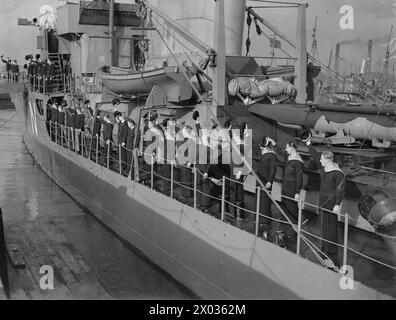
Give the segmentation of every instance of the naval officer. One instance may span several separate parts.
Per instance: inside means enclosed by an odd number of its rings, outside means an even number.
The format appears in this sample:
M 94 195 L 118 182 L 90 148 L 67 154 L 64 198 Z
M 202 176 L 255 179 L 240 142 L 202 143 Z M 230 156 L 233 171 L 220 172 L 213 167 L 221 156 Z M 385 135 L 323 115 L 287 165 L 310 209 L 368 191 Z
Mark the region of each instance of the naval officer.
M 264 185 L 265 189 L 270 193 L 272 192 L 272 187 L 276 172 L 277 167 L 276 163 L 277 157 L 274 147 L 267 137 L 262 137 L 259 144 L 260 148 L 260 157 L 258 161 L 256 170 L 255 171 L 259 179 Z M 272 200 L 264 190 L 260 190 L 260 213 L 268 217 L 272 217 L 272 212 L 271 208 L 272 204 Z M 271 220 L 267 218 L 259 219 L 263 221 L 263 235 L 265 239 L 269 240 L 271 236 Z M 260 187 L 260 185 L 257 181 L 257 187 Z

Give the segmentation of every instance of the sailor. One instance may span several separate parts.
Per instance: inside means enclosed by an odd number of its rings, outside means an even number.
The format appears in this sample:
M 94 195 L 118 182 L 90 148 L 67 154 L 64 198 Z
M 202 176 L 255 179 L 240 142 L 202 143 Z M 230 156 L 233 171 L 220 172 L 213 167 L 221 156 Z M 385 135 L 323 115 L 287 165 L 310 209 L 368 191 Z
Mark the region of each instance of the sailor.
M 85 117 L 81 110 L 81 108 L 76 108 L 76 127 L 75 125 L 76 132 L 76 136 L 78 148 L 78 152 L 79 151 L 82 156 L 83 154 L 82 143 L 84 128 L 84 123 Z
M 293 224 L 296 224 L 298 220 L 298 203 L 303 182 L 303 175 L 302 171 L 303 165 L 303 161 L 297 150 L 297 144 L 296 140 L 292 140 L 287 143 L 285 150 L 279 147 L 273 139 L 268 138 L 268 141 L 275 147 L 278 154 L 282 154 L 286 159 L 281 192 L 282 194 L 282 199 L 280 203 L 286 214 Z M 283 228 L 286 233 L 289 228 Z M 294 233 L 287 235 L 290 236 L 294 236 Z
M 338 165 L 334 161 L 334 157 L 333 153 L 329 151 L 321 152 L 317 152 L 315 148 L 311 145 L 310 135 L 306 142 L 309 147 L 310 154 L 316 164 L 320 169 L 321 180 L 319 198 L 320 216 L 321 230 L 322 244 L 322 249 L 327 256 L 331 259 L 335 266 L 340 267 L 338 252 L 338 246 L 328 242 L 338 243 L 338 216 L 341 212 L 341 205 L 345 191 L 345 175 Z
M 62 100 L 62 106 L 64 107 L 66 118 L 65 124 L 66 124 L 67 139 L 69 142 L 69 148 L 74 149 L 74 130 L 76 117 L 75 115 L 75 111 L 72 107 L 72 106 L 68 104 L 66 100 Z
M 165 179 L 164 182 L 164 190 L 170 190 L 171 171 L 171 167 L 175 162 L 176 143 L 175 145 L 175 121 L 168 118 L 162 121 L 162 125 L 164 132 L 165 141 L 164 148 L 165 160 L 163 166 L 163 175 Z
M 123 114 L 119 116 L 118 131 L 118 145 L 120 146 L 119 150 L 121 151 L 121 172 L 125 171 L 127 167 L 127 152 L 126 147 L 128 131 L 128 125 L 125 119 L 125 117 Z
M 210 208 L 217 204 L 219 204 L 218 213 L 221 209 L 222 184 L 223 177 L 228 175 L 230 172 L 230 166 L 228 163 L 224 163 L 222 158 L 221 147 L 222 146 L 218 145 L 217 160 L 215 159 L 216 155 L 216 152 L 212 152 L 210 163 L 206 171 L 203 176 L 204 179 L 208 179 L 210 182 L 210 193 L 209 193 L 211 197 L 210 202 Z M 226 179 L 225 193 L 227 198 L 229 184 Z M 203 210 L 203 212 L 209 213 L 209 208 Z M 210 144 L 212 149 L 215 147 L 214 144 Z M 227 203 L 224 210 L 227 211 Z M 214 200 L 213 198 L 217 198 L 219 200 Z M 228 198 L 224 200 L 229 200 Z
M 111 157 L 112 150 L 113 136 L 113 125 L 108 114 L 105 114 L 103 118 L 104 122 L 103 127 L 104 125 L 103 136 L 104 145 L 103 148 L 103 152 L 106 156 L 106 162 L 107 160 L 110 166 L 112 164 Z
M 91 152 L 91 159 L 96 159 L 96 152 L 97 152 L 99 157 L 100 151 L 100 142 L 102 127 L 102 120 L 99 112 L 97 112 L 94 120 L 92 133 Z
M 272 192 L 272 187 L 276 172 L 277 167 L 276 164 L 277 156 L 274 147 L 270 141 L 267 137 L 262 137 L 259 144 L 260 148 L 260 155 L 255 172 L 260 181 L 264 184 L 265 189 L 270 193 Z M 260 190 L 260 213 L 265 216 L 272 217 L 272 209 L 271 211 L 272 200 L 264 190 Z M 260 220 L 263 225 L 263 235 L 265 239 L 269 240 L 271 237 L 271 219 L 265 218 Z M 256 186 L 261 187 L 257 180 Z
M 33 88 L 33 82 L 34 84 L 33 77 L 33 55 L 31 54 L 29 54 L 25 56 L 25 58 L 27 62 L 27 72 L 28 78 L 30 85 L 31 88 Z
M 145 149 L 145 158 L 147 163 L 151 165 L 151 161 L 154 161 L 153 165 L 154 175 L 154 181 L 153 183 L 155 187 L 160 189 L 162 187 L 157 183 L 159 180 L 159 178 L 162 174 L 162 165 L 164 162 L 165 155 L 164 154 L 164 136 L 162 132 L 156 127 L 156 121 L 158 117 L 158 113 L 155 113 L 150 116 L 148 123 L 148 129 L 145 135 L 145 141 L 148 143 Z M 151 153 L 155 157 L 151 158 Z
M 56 141 L 56 139 L 58 132 L 60 129 L 58 125 L 58 106 L 56 102 L 55 102 L 51 111 L 51 115 L 52 127 L 51 132 L 52 130 L 52 141 Z
M 52 116 L 51 118 L 52 105 L 53 103 L 51 99 L 50 98 L 47 102 L 46 107 L 46 126 L 48 133 L 49 135 L 50 133 L 50 123 Z
M 193 130 L 191 126 L 187 125 L 181 130 L 183 138 L 183 143 L 177 149 L 177 161 L 181 168 L 180 171 L 180 178 L 182 186 L 181 189 L 181 195 L 178 200 L 184 201 L 193 196 L 193 177 L 191 169 L 192 169 L 195 162 L 196 138 L 193 134 Z
M 2 58 L 5 56 L 1 55 L 0 58 L 2 62 L 6 64 L 6 67 L 7 77 L 9 81 L 11 77 L 11 60 L 9 58 L 5 59 Z
M 244 182 L 246 178 L 250 171 L 246 165 L 243 158 L 244 158 L 246 149 L 246 140 L 248 133 L 248 128 L 245 122 L 239 126 L 239 130 L 234 130 L 232 139 L 234 146 L 239 150 L 232 149 L 233 152 L 230 170 L 231 179 L 233 180 L 230 184 L 230 201 L 232 205 L 230 207 L 232 216 L 239 221 L 243 221 L 245 217 L 244 212 L 241 208 L 244 209 Z
M 129 173 L 131 170 L 133 155 L 133 154 L 135 147 L 135 142 L 136 124 L 134 120 L 128 118 L 127 123 L 127 131 L 125 147 L 126 155 L 126 166 L 124 171 L 123 169 L 123 175 L 127 177 L 128 177 Z M 134 175 L 132 170 L 132 172 L 131 176 L 133 180 Z
M 63 144 L 66 140 L 65 141 L 66 136 L 65 127 L 65 113 L 64 109 L 62 105 L 61 104 L 58 108 L 58 119 L 59 129 L 58 133 L 59 139 L 58 141 L 63 145 Z M 64 141 L 61 141 L 62 140 Z
M 46 80 L 46 84 L 47 92 L 53 92 L 53 79 L 55 75 L 55 66 L 49 58 L 47 60 L 47 66 L 45 76 Z

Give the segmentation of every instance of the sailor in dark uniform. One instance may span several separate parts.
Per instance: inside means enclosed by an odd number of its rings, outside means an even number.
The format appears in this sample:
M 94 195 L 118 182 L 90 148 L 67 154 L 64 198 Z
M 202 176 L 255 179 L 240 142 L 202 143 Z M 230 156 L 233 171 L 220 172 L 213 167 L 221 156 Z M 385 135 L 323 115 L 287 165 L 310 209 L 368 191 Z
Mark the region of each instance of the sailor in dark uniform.
M 136 124 L 133 119 L 128 119 L 127 122 L 127 133 L 125 146 L 126 154 L 126 166 L 124 172 L 123 170 L 123 175 L 127 177 L 128 177 L 129 173 L 131 170 L 133 155 L 133 154 L 135 147 L 136 128 Z M 134 174 L 133 173 L 133 169 L 132 171 L 131 178 L 133 179 Z
M 302 171 L 304 162 L 301 157 L 297 152 L 297 144 L 295 140 L 292 140 L 287 143 L 285 150 L 276 145 L 276 143 L 273 139 L 269 138 L 268 139 L 275 147 L 278 154 L 282 154 L 286 159 L 281 193 L 282 193 L 282 198 L 281 205 L 290 220 L 291 220 L 293 224 L 296 224 L 298 220 L 298 203 L 303 182 L 303 175 Z M 291 228 L 283 228 L 285 232 Z M 294 236 L 294 231 L 291 235 L 289 232 L 289 236 Z
M 7 77 L 9 81 L 11 78 L 11 61 L 8 57 L 8 60 L 3 59 L 3 55 L 0 56 L 2 62 L 6 64 L 6 67 Z
M 50 133 L 50 125 L 51 117 L 52 105 L 53 103 L 51 99 L 50 98 L 47 102 L 46 107 L 46 126 L 48 133 L 49 135 Z
M 62 103 L 62 104 L 65 108 L 66 118 L 66 126 L 67 126 L 70 148 L 73 149 L 75 148 L 75 136 L 76 118 L 77 114 L 73 107 L 72 106 L 68 106 L 66 101 L 64 99 Z
M 97 112 L 94 120 L 92 132 L 91 148 L 91 159 L 96 160 L 96 152 L 98 152 L 98 157 L 100 154 L 100 142 L 102 127 L 102 120 L 99 112 Z
M 128 131 L 128 125 L 126 121 L 125 122 L 125 117 L 126 116 L 122 115 L 119 117 L 118 130 L 118 145 L 122 147 L 118 149 L 121 150 L 121 168 L 123 173 L 126 170 L 127 166 L 127 152 L 126 147 Z
M 235 131 L 232 139 L 234 146 L 239 150 L 232 149 L 233 155 L 232 153 L 231 170 L 231 179 L 239 182 L 230 182 L 230 201 L 233 205 L 230 206 L 231 212 L 234 218 L 235 218 L 239 221 L 243 221 L 245 217 L 244 210 L 240 210 L 244 208 L 244 184 L 245 179 L 250 172 L 244 161 L 245 151 L 246 147 L 245 143 L 247 142 L 245 138 L 247 138 L 248 130 L 246 123 L 242 123 L 239 127 L 237 126 Z
M 193 177 L 191 169 L 193 168 L 193 164 L 195 161 L 195 153 L 196 147 L 195 136 L 193 136 L 193 131 L 192 127 L 187 125 L 182 128 L 181 133 L 183 139 L 183 143 L 178 146 L 177 151 L 177 161 L 180 167 L 180 183 L 182 184 L 181 189 L 181 194 L 179 200 L 185 201 L 193 196 Z
M 84 132 L 85 128 L 84 127 L 85 117 L 81 110 L 81 108 L 77 108 L 76 111 L 76 128 L 75 126 L 76 132 L 76 136 L 79 154 L 83 155 L 82 142 Z
M 46 92 L 53 92 L 53 79 L 55 75 L 55 66 L 50 59 L 47 59 L 47 63 L 45 75 L 46 81 Z
M 65 136 L 66 132 L 65 131 L 65 113 L 64 109 L 62 105 L 61 104 L 58 108 L 58 118 L 59 128 L 58 132 L 59 140 L 58 140 L 61 145 L 63 146 L 64 142 L 66 141 Z
M 103 119 L 104 121 L 103 128 L 104 126 L 103 135 L 104 144 L 103 149 L 103 153 L 105 156 L 105 161 L 106 161 L 105 165 L 106 165 L 108 160 L 109 164 L 109 168 L 112 164 L 112 153 L 113 133 L 113 127 L 114 127 L 110 119 L 109 115 L 105 114 Z
M 54 103 L 51 112 L 52 130 L 51 128 L 52 134 L 52 141 L 56 141 L 57 131 L 58 133 L 60 129 L 58 125 L 58 107 L 56 103 Z
M 310 138 L 306 142 L 309 147 L 311 156 L 320 170 L 321 180 L 319 197 L 321 232 L 321 237 L 326 240 L 334 243 L 338 243 L 338 215 L 341 211 L 341 203 L 343 199 L 345 191 L 345 174 L 334 161 L 334 156 L 332 152 L 328 151 L 322 153 L 317 151 L 311 144 Z M 335 266 L 340 267 L 338 252 L 338 247 L 326 241 L 322 241 L 322 249 L 327 256 L 332 260 Z
M 210 196 L 218 199 L 216 201 L 212 197 L 210 201 L 211 203 L 211 207 L 218 203 L 219 207 L 218 213 L 221 209 L 222 184 L 223 177 L 229 175 L 230 171 L 230 164 L 223 162 L 221 150 L 221 146 L 218 146 L 219 151 L 218 152 L 217 165 L 213 157 L 212 157 L 209 165 L 206 172 L 204 174 L 204 179 L 209 179 L 210 183 Z M 226 180 L 226 198 L 228 193 L 227 189 L 229 185 Z M 209 212 L 209 209 L 204 209 L 203 212 Z M 225 205 L 225 211 L 227 211 L 227 205 Z M 214 157 L 216 153 L 213 153 Z M 224 200 L 229 200 L 228 198 Z
M 258 162 L 257 167 L 255 171 L 258 178 L 263 183 L 265 188 L 268 192 L 272 192 L 272 186 L 275 176 L 277 167 L 276 162 L 277 158 L 276 153 L 272 144 L 266 137 L 262 137 L 259 144 L 260 146 L 260 156 Z M 272 200 L 264 190 L 260 190 L 260 213 L 268 217 L 272 217 L 272 212 L 271 208 L 272 204 Z M 265 239 L 269 240 L 271 236 L 271 220 L 267 218 L 261 218 L 260 221 L 262 221 L 263 227 L 263 235 Z M 257 181 L 256 187 L 261 187 Z
M 157 128 L 155 123 L 158 117 L 158 113 L 153 113 L 148 122 L 148 130 L 145 136 L 145 140 L 148 144 L 145 152 L 149 153 L 145 155 L 146 161 L 149 164 L 151 164 L 151 157 L 149 154 L 153 154 L 154 155 L 153 159 L 154 163 L 153 165 L 154 175 L 154 180 L 153 185 L 154 183 L 155 188 L 162 189 L 159 183 L 162 172 L 162 164 L 163 166 L 165 156 L 164 151 L 164 144 L 165 140 L 162 131 Z

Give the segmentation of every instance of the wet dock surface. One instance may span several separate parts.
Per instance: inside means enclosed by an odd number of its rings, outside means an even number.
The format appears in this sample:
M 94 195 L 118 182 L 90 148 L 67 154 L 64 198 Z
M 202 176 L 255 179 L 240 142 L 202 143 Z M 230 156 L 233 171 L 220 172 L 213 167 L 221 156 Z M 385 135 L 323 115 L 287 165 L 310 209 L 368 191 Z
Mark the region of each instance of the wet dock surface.
M 22 269 L 15 269 L 8 263 L 11 292 L 11 299 L 196 299 L 197 297 L 146 259 L 136 250 L 121 240 L 75 202 L 43 173 L 27 151 L 23 143 L 15 110 L 0 110 L 0 206 L 3 210 L 7 244 L 15 244 L 22 252 L 26 267 Z M 54 269 L 54 290 L 42 290 L 39 285 L 41 277 L 40 268 L 46 264 Z

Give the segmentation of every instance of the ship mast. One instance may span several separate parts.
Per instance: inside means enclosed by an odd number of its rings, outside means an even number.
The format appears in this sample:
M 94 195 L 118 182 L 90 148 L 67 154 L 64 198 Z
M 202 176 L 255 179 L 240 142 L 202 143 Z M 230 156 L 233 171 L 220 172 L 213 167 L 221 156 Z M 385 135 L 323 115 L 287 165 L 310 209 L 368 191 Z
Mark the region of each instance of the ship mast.
M 109 15 L 109 35 L 110 39 L 109 48 L 109 65 L 111 66 L 115 66 L 115 56 L 114 47 L 115 42 L 114 35 L 114 10 L 115 2 L 114 0 L 110 0 Z
M 389 50 L 391 38 L 392 33 L 393 29 L 393 25 L 392 25 L 390 30 L 389 37 L 387 45 L 386 53 L 385 58 L 384 75 L 385 78 L 384 81 L 383 85 L 385 85 L 385 80 L 388 84 L 389 80 L 389 66 L 390 50 Z
M 319 60 L 318 46 L 318 42 L 316 37 L 317 29 L 317 24 L 318 18 L 316 15 L 315 19 L 315 23 L 314 26 L 313 30 L 312 39 L 313 37 L 312 44 L 310 55 L 315 58 Z
M 216 0 L 215 19 L 214 46 L 216 54 L 216 64 L 214 72 L 213 83 L 213 97 L 217 106 L 225 106 L 226 87 L 225 72 L 226 74 L 225 39 L 225 23 L 224 0 Z

